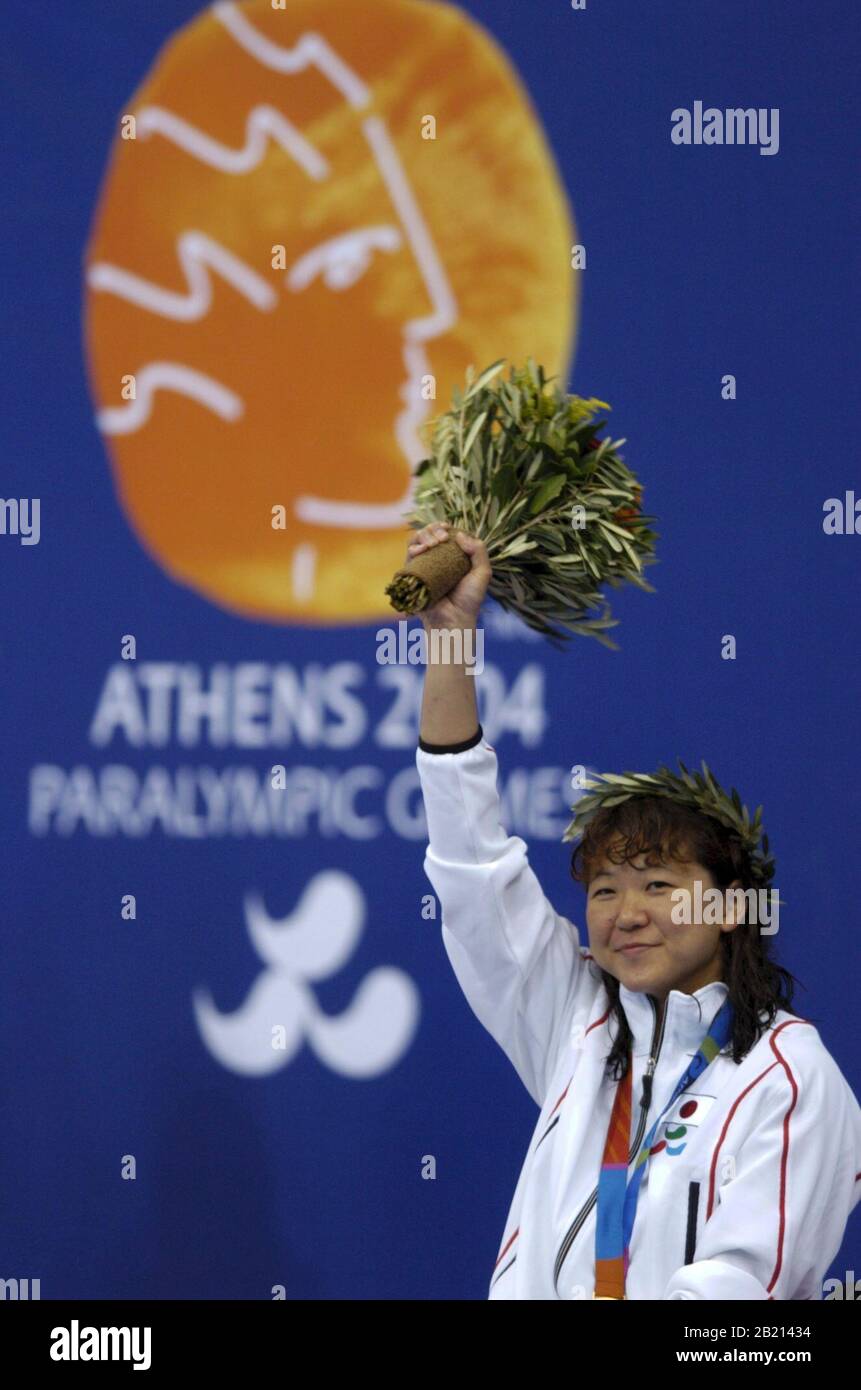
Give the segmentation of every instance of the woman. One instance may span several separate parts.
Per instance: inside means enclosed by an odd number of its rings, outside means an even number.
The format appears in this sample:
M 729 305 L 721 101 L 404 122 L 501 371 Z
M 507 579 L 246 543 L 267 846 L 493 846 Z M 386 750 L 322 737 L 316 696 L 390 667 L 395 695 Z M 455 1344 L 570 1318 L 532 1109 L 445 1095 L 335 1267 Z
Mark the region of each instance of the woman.
M 489 1287 L 490 1299 L 600 1298 L 756 1300 L 821 1299 L 823 1275 L 840 1247 L 849 1215 L 861 1196 L 861 1107 L 812 1023 L 789 1012 L 793 978 L 770 960 L 765 935 L 735 911 L 727 891 L 769 882 L 772 864 L 754 842 L 759 836 L 734 833 L 719 817 L 684 804 L 667 779 L 657 779 L 655 793 L 602 805 L 587 821 L 571 870 L 587 887 L 588 950 L 571 922 L 554 912 L 528 863 L 525 842 L 500 827 L 496 756 L 478 722 L 474 679 L 461 664 L 427 664 L 417 760 L 427 816 L 429 842 L 424 867 L 443 907 L 443 945 L 474 1014 L 503 1048 L 541 1111 L 515 1191 Z M 484 543 L 457 531 L 455 538 L 473 566 L 449 596 L 421 615 L 425 629 L 475 627 L 491 573 Z M 728 908 L 714 920 L 679 922 L 678 902 L 699 900 L 714 889 Z M 448 537 L 448 527 L 427 526 L 410 542 L 408 559 Z

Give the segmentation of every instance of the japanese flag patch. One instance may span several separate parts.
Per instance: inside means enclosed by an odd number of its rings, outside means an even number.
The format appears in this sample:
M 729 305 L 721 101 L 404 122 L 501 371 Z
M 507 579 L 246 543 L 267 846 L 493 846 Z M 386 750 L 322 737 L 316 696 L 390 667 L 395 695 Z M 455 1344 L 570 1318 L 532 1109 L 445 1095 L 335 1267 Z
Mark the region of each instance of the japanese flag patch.
M 654 1155 L 664 1152 L 671 1157 L 677 1156 L 683 1152 L 691 1131 L 700 1125 L 715 1102 L 716 1097 L 700 1093 L 685 1091 L 680 1095 L 660 1123 L 649 1155 Z

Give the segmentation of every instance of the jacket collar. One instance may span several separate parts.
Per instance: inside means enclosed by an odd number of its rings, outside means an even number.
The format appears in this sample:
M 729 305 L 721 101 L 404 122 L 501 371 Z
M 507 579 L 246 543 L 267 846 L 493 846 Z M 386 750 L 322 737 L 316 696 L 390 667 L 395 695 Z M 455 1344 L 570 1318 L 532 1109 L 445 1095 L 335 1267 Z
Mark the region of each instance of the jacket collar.
M 703 1040 L 715 1015 L 729 992 L 726 982 L 715 980 L 691 995 L 675 989 L 670 991 L 667 998 L 660 1045 L 661 1054 L 668 1056 L 676 1053 L 693 1056 Z M 634 1037 L 633 1051 L 636 1056 L 649 1055 L 651 1048 L 657 1014 L 657 1003 L 645 993 L 632 991 L 620 984 L 619 993 L 620 1002 Z

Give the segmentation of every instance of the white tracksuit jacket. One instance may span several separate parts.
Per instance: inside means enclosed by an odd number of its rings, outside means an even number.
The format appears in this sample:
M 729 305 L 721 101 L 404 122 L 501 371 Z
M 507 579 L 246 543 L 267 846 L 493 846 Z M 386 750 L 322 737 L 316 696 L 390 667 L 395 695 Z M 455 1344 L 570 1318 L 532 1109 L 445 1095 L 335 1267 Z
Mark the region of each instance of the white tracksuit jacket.
M 429 841 L 423 867 L 442 905 L 442 939 L 458 981 L 475 1015 L 504 1051 L 541 1110 L 512 1201 L 489 1286 L 489 1299 L 591 1299 L 594 1289 L 596 1190 L 616 1084 L 602 1075 L 612 1039 L 608 993 L 576 928 L 549 904 L 530 865 L 525 841 L 501 828 L 496 755 L 480 727 L 473 739 L 437 752 L 420 740 L 416 755 L 427 819 Z M 740 1065 L 722 1052 L 677 1101 L 659 1128 L 637 1206 L 625 1295 L 632 1299 L 796 1300 L 823 1298 L 823 1279 L 842 1242 L 849 1215 L 861 1197 L 861 1107 L 814 1025 L 782 1010 Z M 671 990 L 661 1029 L 651 997 L 621 987 L 620 997 L 634 1037 L 632 1161 L 643 1136 L 671 1094 L 727 991 L 718 981 L 691 995 Z M 650 1055 L 656 1059 L 650 1109 L 642 1114 L 643 1077 Z

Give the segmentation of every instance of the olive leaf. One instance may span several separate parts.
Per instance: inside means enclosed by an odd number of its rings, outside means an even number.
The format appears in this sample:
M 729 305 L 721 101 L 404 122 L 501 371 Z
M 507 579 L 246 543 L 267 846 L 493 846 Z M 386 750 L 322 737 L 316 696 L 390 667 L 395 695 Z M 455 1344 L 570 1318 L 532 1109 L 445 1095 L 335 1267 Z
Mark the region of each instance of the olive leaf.
M 752 825 L 749 812 L 734 788 L 727 794 L 705 762 L 701 763 L 702 773 L 691 773 L 678 758 L 681 778 L 665 766 L 660 766 L 654 774 L 627 772 L 623 774 L 604 773 L 589 778 L 588 793 L 580 797 L 571 808 L 574 815 L 562 837 L 562 841 L 569 841 L 581 835 L 592 818 L 605 808 L 612 808 L 635 796 L 662 796 L 711 817 L 738 836 L 749 853 L 752 875 L 758 887 L 767 887 L 774 875 L 774 858 L 770 855 L 768 837 L 761 832 L 762 806 L 757 807 Z
M 416 529 L 440 519 L 484 540 L 493 573 L 487 592 L 506 609 L 559 646 L 574 632 L 616 649 L 605 630 L 615 625 L 604 590 L 629 583 L 651 594 L 655 589 L 643 578 L 643 568 L 656 562 L 654 519 L 640 510 L 641 483 L 618 454 L 624 439 L 598 438 L 610 406 L 604 400 L 568 395 L 533 357 L 519 367 L 502 358 L 477 373 L 470 365 L 464 386 L 452 389 L 452 406 L 421 426 L 427 454 L 415 469 L 416 487 L 406 524 Z M 399 577 L 387 589 L 398 608 Z M 575 523 L 575 506 L 585 522 L 581 530 Z M 403 597 L 417 588 L 406 584 Z

